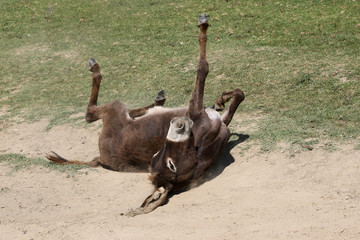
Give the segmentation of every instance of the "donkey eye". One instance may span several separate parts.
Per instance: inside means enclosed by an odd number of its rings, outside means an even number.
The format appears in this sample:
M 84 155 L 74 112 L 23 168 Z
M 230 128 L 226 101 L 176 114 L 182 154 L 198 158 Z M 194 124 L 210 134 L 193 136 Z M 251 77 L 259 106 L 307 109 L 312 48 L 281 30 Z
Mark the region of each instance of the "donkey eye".
M 167 166 L 172 172 L 176 172 L 176 170 L 177 170 L 175 165 L 173 161 L 169 156 L 167 159 Z

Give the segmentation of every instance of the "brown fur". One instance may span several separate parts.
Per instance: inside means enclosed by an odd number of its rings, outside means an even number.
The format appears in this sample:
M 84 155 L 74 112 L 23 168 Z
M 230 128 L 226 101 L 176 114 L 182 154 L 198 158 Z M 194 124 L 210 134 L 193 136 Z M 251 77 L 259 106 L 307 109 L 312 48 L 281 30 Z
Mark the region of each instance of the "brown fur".
M 54 153 L 46 157 L 55 163 L 64 164 L 80 164 L 92 166 L 100 166 L 117 171 L 146 171 L 150 166 L 151 174 L 151 179 L 156 188 L 153 194 L 148 197 L 140 208 L 128 213 L 128 217 L 149 212 L 165 202 L 167 194 L 171 191 L 185 189 L 191 182 L 200 178 L 217 158 L 229 139 L 230 132 L 227 126 L 230 122 L 238 106 L 244 99 L 244 94 L 239 88 L 229 92 L 224 92 L 215 105 L 218 110 L 222 110 L 227 102 L 232 99 L 229 109 L 221 119 L 210 119 L 203 106 L 203 100 L 205 80 L 209 70 L 206 58 L 206 33 L 208 26 L 207 17 L 201 16 L 199 20 L 200 34 L 199 38 L 200 48 L 200 57 L 194 90 L 190 99 L 188 108 L 169 109 L 162 111 L 149 113 L 149 109 L 155 106 L 161 106 L 166 102 L 164 98 L 158 96 L 155 103 L 143 108 L 129 110 L 127 106 L 119 101 L 114 101 L 98 106 L 97 102 L 100 85 L 102 78 L 99 65 L 94 60 L 90 58 L 90 68 L 93 84 L 89 103 L 87 108 L 86 121 L 91 122 L 102 119 L 103 125 L 99 140 L 100 155 L 90 162 L 72 161 L 67 160 Z M 193 123 L 190 137 L 185 142 L 172 142 L 166 138 L 170 125 L 170 120 L 180 116 L 187 116 Z M 172 157 L 177 172 L 171 171 L 166 163 L 168 157 Z

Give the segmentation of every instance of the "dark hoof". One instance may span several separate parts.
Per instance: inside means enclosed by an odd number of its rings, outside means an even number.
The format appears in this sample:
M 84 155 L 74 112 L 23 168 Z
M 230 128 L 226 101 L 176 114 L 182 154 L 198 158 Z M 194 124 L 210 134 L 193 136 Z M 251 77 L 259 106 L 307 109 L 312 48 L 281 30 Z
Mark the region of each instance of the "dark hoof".
M 96 63 L 95 59 L 91 58 L 89 60 L 89 71 L 90 71 L 94 73 L 100 73 L 100 68 L 98 63 Z
M 225 108 L 225 106 L 219 106 L 216 104 L 215 104 L 210 108 L 214 109 L 219 112 L 223 111 Z
M 89 60 L 89 67 L 90 69 L 93 65 L 97 64 L 96 63 L 95 59 L 91 58 Z
M 155 101 L 157 101 L 157 102 L 165 99 L 165 97 L 164 90 L 163 90 L 159 91 L 159 92 L 156 98 L 155 97 Z
M 209 20 L 209 16 L 205 14 L 201 14 L 199 18 L 198 23 L 199 26 L 203 24 L 208 24 Z

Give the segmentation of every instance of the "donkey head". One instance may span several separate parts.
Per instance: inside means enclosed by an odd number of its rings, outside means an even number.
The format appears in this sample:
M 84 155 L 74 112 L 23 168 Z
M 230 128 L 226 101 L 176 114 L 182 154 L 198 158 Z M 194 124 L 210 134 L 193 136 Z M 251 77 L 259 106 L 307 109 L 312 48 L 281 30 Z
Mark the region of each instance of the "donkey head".
M 166 139 L 162 148 L 153 156 L 151 164 L 151 174 L 150 179 L 155 186 L 155 190 L 144 202 L 141 207 L 126 214 L 129 216 L 133 216 L 150 212 L 165 202 L 169 192 L 184 189 L 190 184 L 196 168 L 196 151 L 194 145 L 194 138 L 192 134 L 193 121 L 185 116 L 176 117 L 171 120 L 170 125 Z
M 196 153 L 194 145 L 194 138 L 192 133 L 193 121 L 185 116 L 176 117 L 171 120 L 167 136 L 163 146 L 153 157 L 151 165 L 151 180 L 156 187 L 164 187 L 167 189 L 178 190 L 186 186 L 188 180 L 191 180 L 191 177 L 195 169 L 196 159 Z

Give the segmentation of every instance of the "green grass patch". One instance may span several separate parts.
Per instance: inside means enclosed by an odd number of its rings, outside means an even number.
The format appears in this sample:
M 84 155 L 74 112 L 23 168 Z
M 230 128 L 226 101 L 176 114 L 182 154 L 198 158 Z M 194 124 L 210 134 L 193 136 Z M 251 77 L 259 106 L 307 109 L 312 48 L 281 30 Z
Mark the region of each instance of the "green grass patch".
M 66 165 L 54 164 L 42 158 L 30 158 L 23 156 L 25 155 L 17 154 L 1 154 L 0 157 L 0 163 L 4 162 L 8 163 L 12 170 L 13 171 L 25 170 L 30 168 L 34 166 L 42 166 L 48 168 L 48 169 L 57 171 L 62 172 L 67 172 L 74 173 L 81 169 L 88 168 L 87 166 L 71 165 Z
M 246 99 L 238 111 L 248 114 L 261 112 L 264 116 L 257 121 L 259 127 L 251 133 L 250 140 L 260 141 L 267 148 L 281 141 L 302 145 L 308 139 L 336 141 L 358 139 L 360 132 L 360 64 L 360 1 L 272 1 L 257 0 L 251 1 L 220 1 L 208 0 L 196 1 L 134 0 L 72 1 L 68 0 L 58 1 L 53 0 L 21 1 L 3 0 L 0 6 L 0 48 L 1 80 L 0 97 L 1 123 L 18 116 L 30 122 L 44 118 L 50 119 L 51 126 L 79 121 L 68 116 L 84 111 L 90 94 L 91 80 L 87 65 L 88 57 L 94 57 L 102 67 L 103 81 L 100 91 L 99 104 L 118 99 L 133 107 L 138 107 L 152 102 L 158 90 L 165 89 L 168 101 L 166 105 L 170 107 L 187 104 L 194 84 L 198 54 L 197 31 L 197 17 L 204 12 L 210 15 L 211 26 L 208 32 L 208 58 L 210 70 L 206 87 L 205 104 L 210 107 L 222 91 L 239 87 L 245 91 Z

